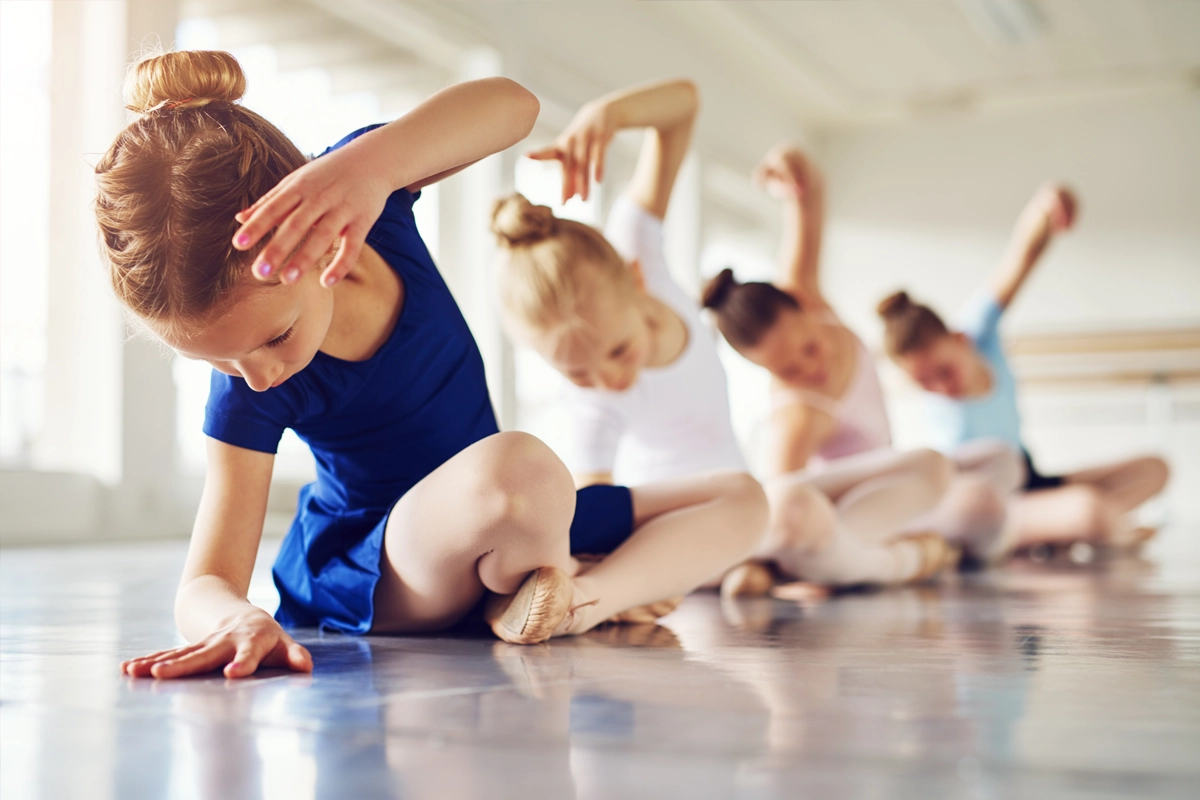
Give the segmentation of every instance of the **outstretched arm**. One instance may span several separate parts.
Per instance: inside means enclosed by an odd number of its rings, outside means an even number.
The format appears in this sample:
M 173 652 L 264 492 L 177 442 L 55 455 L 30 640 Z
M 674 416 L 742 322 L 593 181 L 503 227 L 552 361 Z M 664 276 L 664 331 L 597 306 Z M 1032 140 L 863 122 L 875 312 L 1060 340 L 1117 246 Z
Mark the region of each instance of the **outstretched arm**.
M 340 239 L 338 253 L 321 278 L 328 287 L 344 276 L 356 263 L 367 233 L 378 218 L 389 195 L 400 188 L 419 189 L 516 143 L 529 134 L 541 106 L 532 94 L 508 78 L 491 78 L 458 84 L 438 92 L 405 116 L 363 135 L 343 147 L 296 170 L 236 218 L 243 224 L 234 235 L 234 247 L 247 251 L 274 229 L 273 238 L 256 258 L 251 272 L 262 279 L 278 274 L 285 283 L 293 283 Z
M 783 202 L 783 234 L 780 245 L 776 283 L 779 287 L 796 295 L 802 301 L 823 306 L 827 304 L 821 294 L 819 284 L 819 260 L 825 212 L 824 181 L 818 169 L 796 146 L 781 142 L 768 152 L 753 173 L 755 182 Z
M 1048 184 L 1038 190 L 1022 212 L 1014 229 L 1007 251 L 995 276 L 993 287 L 995 298 L 1001 309 L 1007 308 L 1040 259 L 1053 236 L 1070 228 L 1074 223 L 1077 210 L 1076 198 L 1069 189 L 1058 185 Z
M 550 146 L 530 153 L 530 157 L 539 160 L 559 160 L 563 174 L 563 203 L 578 194 L 584 201 L 589 197 L 591 181 L 602 182 L 604 175 L 606 150 L 614 135 L 622 129 L 647 128 L 633 178 L 627 190 L 634 201 L 660 219 L 665 216 L 675 181 L 689 146 L 699 106 L 698 91 L 691 81 L 679 79 L 620 90 L 592 101 L 583 106 L 569 125 Z
M 270 613 L 248 602 L 247 594 L 262 532 L 274 456 L 237 447 L 210 439 L 208 449 L 208 473 L 176 602 L 176 620 L 181 632 L 191 644 L 158 652 L 122 663 L 122 671 L 133 677 L 177 678 L 222 669 L 227 678 L 242 678 L 254 673 L 260 665 L 283 667 L 298 671 L 312 671 L 311 654 L 282 630 Z

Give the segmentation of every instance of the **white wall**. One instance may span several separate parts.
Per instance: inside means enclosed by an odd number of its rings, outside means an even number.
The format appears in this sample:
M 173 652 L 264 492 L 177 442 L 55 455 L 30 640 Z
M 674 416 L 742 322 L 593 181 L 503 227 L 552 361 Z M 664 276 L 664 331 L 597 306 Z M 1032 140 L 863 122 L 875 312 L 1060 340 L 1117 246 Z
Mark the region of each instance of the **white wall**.
M 883 294 L 902 286 L 949 315 L 989 278 L 1003 251 L 1015 217 L 1034 189 L 1045 179 L 1065 180 L 1081 194 L 1079 227 L 1054 245 L 1005 320 L 1005 335 L 1160 328 L 1194 328 L 1200 324 L 1200 94 L 1109 106 L 1051 110 L 1002 118 L 941 120 L 899 129 L 880 129 L 828 135 L 819 153 L 830 185 L 830 218 L 823 263 L 824 284 L 841 314 L 871 345 L 878 345 L 881 328 L 873 309 Z M 1174 476 L 1166 510 L 1175 519 L 1200 520 L 1200 500 L 1191 489 L 1200 484 L 1200 411 L 1195 384 L 1167 386 L 1022 387 L 1021 398 L 1027 443 L 1045 470 L 1064 470 L 1139 451 L 1160 451 L 1173 462 Z M 897 442 L 905 447 L 922 443 L 917 414 L 913 414 L 911 388 L 892 371 L 885 369 Z
M 902 128 L 830 135 L 821 150 L 830 188 L 830 224 L 824 263 L 825 285 L 846 317 L 864 333 L 877 334 L 873 305 L 888 290 L 907 285 L 942 309 L 952 310 L 989 276 L 1001 253 L 1016 215 L 1037 186 L 1046 179 L 1063 179 L 1079 190 L 1082 210 L 1078 229 L 1055 245 L 1007 320 L 1010 332 L 1183 325 L 1200 321 L 1200 95 L 1196 94 L 1126 105 L 1054 110 L 1000 119 L 947 120 Z

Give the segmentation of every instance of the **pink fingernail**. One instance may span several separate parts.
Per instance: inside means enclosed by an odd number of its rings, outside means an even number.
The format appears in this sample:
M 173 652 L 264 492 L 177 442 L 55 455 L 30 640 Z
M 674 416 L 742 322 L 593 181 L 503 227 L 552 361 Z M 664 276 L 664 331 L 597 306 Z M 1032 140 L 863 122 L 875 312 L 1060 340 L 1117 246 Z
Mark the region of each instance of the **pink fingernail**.
M 236 244 L 243 247 L 247 246 L 250 242 L 249 236 L 245 234 L 240 234 L 236 239 Z
M 285 274 L 286 279 L 290 282 L 294 282 L 299 279 L 300 274 L 299 270 L 296 268 L 290 268 Z
M 336 276 L 330 275 L 322 279 L 323 284 L 328 288 L 333 286 L 337 283 L 338 279 Z
M 259 265 L 259 274 L 264 277 L 268 277 L 273 268 L 269 263 L 264 262 Z

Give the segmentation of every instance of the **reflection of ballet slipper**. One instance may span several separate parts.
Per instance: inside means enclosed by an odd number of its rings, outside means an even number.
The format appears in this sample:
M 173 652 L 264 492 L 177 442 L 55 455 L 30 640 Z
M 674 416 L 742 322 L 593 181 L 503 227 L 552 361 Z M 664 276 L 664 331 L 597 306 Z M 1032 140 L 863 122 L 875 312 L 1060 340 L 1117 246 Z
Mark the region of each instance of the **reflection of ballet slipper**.
M 683 595 L 642 605 L 616 614 L 605 621 L 611 623 L 641 625 L 652 625 L 657 624 L 657 620 L 673 612 L 683 601 Z
M 777 582 L 775 571 L 767 563 L 760 561 L 746 561 L 729 570 L 721 581 L 720 591 L 722 598 L 755 597 L 766 596 Z
M 888 542 L 889 546 L 910 545 L 914 544 L 918 547 L 919 563 L 916 573 L 908 580 L 912 582 L 926 581 L 944 571 L 951 570 L 957 565 L 961 555 L 961 551 L 949 543 L 941 536 L 932 532 L 915 532 L 899 536 Z
M 634 647 L 669 649 L 682 649 L 682 645 L 675 633 L 668 628 L 655 624 L 627 624 L 623 625 L 603 625 L 590 631 L 581 638 L 585 641 L 594 641 L 601 644 Z
M 514 595 L 492 595 L 486 603 L 484 615 L 492 630 L 500 639 L 515 644 L 534 644 L 548 640 L 568 615 L 574 595 L 573 581 L 565 571 L 552 567 L 541 567 L 528 576 Z
M 815 603 L 823 601 L 831 596 L 831 587 L 819 584 L 797 581 L 774 586 L 769 594 L 776 599 L 805 603 Z

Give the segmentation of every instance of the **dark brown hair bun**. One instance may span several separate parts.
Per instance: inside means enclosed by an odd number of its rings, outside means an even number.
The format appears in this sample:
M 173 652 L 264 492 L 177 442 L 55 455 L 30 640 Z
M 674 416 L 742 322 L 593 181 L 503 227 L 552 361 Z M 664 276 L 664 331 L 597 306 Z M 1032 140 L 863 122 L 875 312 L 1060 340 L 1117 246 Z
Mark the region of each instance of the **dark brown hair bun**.
M 731 268 L 725 268 L 717 275 L 708 281 L 703 290 L 701 300 L 703 308 L 718 309 L 725 303 L 734 287 L 739 284 Z
M 906 291 L 900 290 L 884 298 L 877 306 L 877 313 L 885 320 L 905 313 L 912 305 L 912 301 Z

